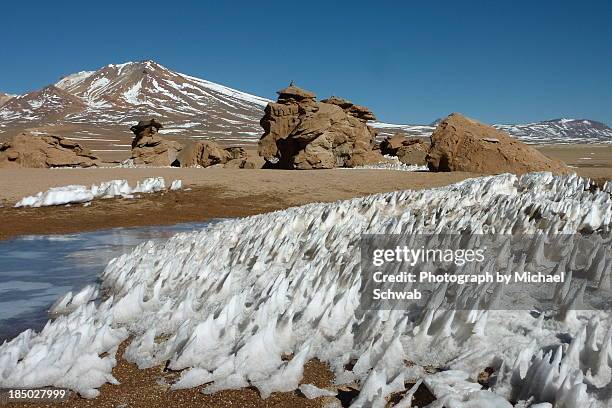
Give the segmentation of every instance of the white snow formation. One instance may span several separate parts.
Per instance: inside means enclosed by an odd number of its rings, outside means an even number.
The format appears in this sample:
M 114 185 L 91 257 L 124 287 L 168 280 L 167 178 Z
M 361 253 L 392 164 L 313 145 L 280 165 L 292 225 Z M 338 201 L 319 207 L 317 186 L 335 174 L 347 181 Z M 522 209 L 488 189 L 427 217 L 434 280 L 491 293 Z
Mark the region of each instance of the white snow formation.
M 98 396 L 98 389 L 104 382 L 117 383 L 112 373 L 119 344 L 131 337 L 123 357 L 143 368 L 167 364 L 169 369 L 183 371 L 172 389 L 201 387 L 204 393 L 254 386 L 264 399 L 274 392 L 291 391 L 300 387 L 304 364 L 314 357 L 328 363 L 335 376 L 335 385 L 354 384 L 361 390 L 352 403 L 352 407 L 384 407 L 390 393 L 407 392 L 400 405 L 410 407 L 411 383 L 421 381 L 438 399 L 429 407 L 521 407 L 549 403 L 558 408 L 611 407 L 612 351 L 612 314 L 607 311 L 575 311 L 549 316 L 522 311 L 440 310 L 433 301 L 424 310 L 358 311 L 360 279 L 359 251 L 360 233 L 424 233 L 468 231 L 477 233 L 530 234 L 547 231 L 574 233 L 583 230 L 609 232 L 612 226 L 612 185 L 597 190 L 577 175 L 555 176 L 549 173 L 533 173 L 519 177 L 508 174 L 472 179 L 446 187 L 419 191 L 400 191 L 326 204 L 317 203 L 266 214 L 220 222 L 197 232 L 181 233 L 164 242 L 147 242 L 110 262 L 101 276 L 101 288 L 93 285 L 59 300 L 52 309 L 59 316 L 38 333 L 28 330 L 0 347 L 0 387 L 65 386 L 89 398 Z M 495 369 L 486 390 L 477 382 L 478 376 L 487 366 Z M 301 392 L 313 396 L 320 392 L 303 384 Z M 600 271 L 609 283 L 611 264 Z M 93 302 L 99 291 L 108 295 Z
M 182 187 L 182 180 L 174 180 L 171 184 L 170 188 L 168 188 L 172 191 L 180 190 Z
M 58 187 L 54 187 L 44 192 L 40 192 L 33 196 L 24 197 L 14 205 L 16 207 L 36 207 L 62 205 L 76 203 L 86 203 L 98 198 L 111 198 L 119 196 L 126 198 L 133 198 L 134 194 L 139 193 L 152 193 L 166 190 L 164 177 L 154 177 L 138 181 L 136 186 L 132 188 L 125 179 L 121 180 L 113 180 L 89 187 L 82 185 L 73 185 Z M 170 190 L 177 190 L 182 188 L 182 180 L 175 180 L 171 183 Z
M 396 157 L 395 156 L 385 155 L 385 161 L 380 162 L 376 164 L 368 165 L 358 166 L 351 168 L 342 168 L 345 169 L 364 169 L 387 170 L 392 170 L 412 172 L 419 171 L 429 171 L 428 167 L 423 165 L 405 164 Z

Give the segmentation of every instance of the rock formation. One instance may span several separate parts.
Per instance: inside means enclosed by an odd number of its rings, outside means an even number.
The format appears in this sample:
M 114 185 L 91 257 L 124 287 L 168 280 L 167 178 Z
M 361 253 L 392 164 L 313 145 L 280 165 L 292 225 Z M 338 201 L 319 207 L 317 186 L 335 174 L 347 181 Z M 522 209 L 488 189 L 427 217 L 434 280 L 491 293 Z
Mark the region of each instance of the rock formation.
M 277 92 L 279 96 L 277 102 L 270 102 L 265 109 L 265 114 L 260 123 L 265 132 L 259 142 L 259 153 L 266 161 L 266 167 L 272 167 L 290 169 L 315 169 L 339 167 L 352 167 L 379 162 L 382 158 L 379 152 L 373 151 L 374 141 L 377 132 L 367 125 L 366 121 L 375 119 L 374 115 L 366 108 L 352 103 L 342 98 L 334 97 L 317 102 L 314 93 L 302 89 L 291 83 L 289 87 Z
M 204 140 L 189 144 L 179 155 L 178 159 L 182 167 L 197 167 L 195 166 L 208 167 L 214 165 L 226 163 L 229 159 L 230 156 L 228 152 L 220 147 L 216 142 L 209 140 Z
M 229 154 L 230 158 L 224 165 L 225 168 L 232 168 L 253 169 L 259 167 L 256 162 L 256 161 L 249 157 L 246 151 L 241 147 L 230 147 L 225 149 Z
M 16 168 L 20 167 L 35 168 L 68 167 L 89 167 L 96 166 L 97 157 L 88 150 L 75 141 L 69 140 L 59 136 L 47 135 L 34 135 L 26 133 L 22 133 L 14 136 L 4 143 L 0 143 L 0 168 Z
M 520 174 L 536 171 L 549 171 L 557 173 L 565 173 L 570 171 L 562 162 L 548 158 L 537 150 L 511 137 L 506 133 L 457 113 L 453 113 L 439 123 L 431 137 L 431 146 L 427 156 L 427 165 L 431 171 L 462 171 L 489 174 L 510 173 Z
M 183 149 L 183 145 L 175 141 L 165 140 L 159 135 L 158 130 L 163 127 L 162 124 L 154 119 L 147 121 L 141 121 L 130 129 L 135 135 L 132 144 L 132 160 L 135 165 L 168 166 L 178 166 L 181 164 L 177 161 L 178 153 Z
M 380 143 L 380 147 L 381 153 L 385 155 L 395 156 L 403 163 L 409 165 L 427 165 L 426 156 L 429 148 L 423 140 L 416 138 L 409 138 L 400 133 L 395 134 L 395 135 L 388 137 Z
M 240 147 L 234 147 L 222 148 L 217 142 L 210 140 L 206 140 L 197 142 L 187 146 L 178 156 L 178 160 L 182 167 L 194 167 L 199 166 L 204 167 L 208 167 L 216 165 L 222 165 L 229 168 L 255 168 L 254 163 L 248 159 L 246 151 Z

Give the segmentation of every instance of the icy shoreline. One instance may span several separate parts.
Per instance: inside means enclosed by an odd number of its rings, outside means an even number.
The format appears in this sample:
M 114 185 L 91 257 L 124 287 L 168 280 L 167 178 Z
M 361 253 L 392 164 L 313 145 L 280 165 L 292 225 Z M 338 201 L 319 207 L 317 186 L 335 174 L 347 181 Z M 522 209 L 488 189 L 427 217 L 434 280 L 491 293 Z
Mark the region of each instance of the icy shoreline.
M 85 232 L 56 235 L 33 235 L 21 236 L 0 242 L 0 258 L 2 262 L 0 269 L 0 345 L 5 340 L 10 340 L 26 329 L 30 328 L 40 331 L 48 320 L 50 303 L 65 295 L 67 291 L 77 292 L 87 285 L 95 283 L 110 260 L 131 250 L 140 243 L 150 240 L 166 240 L 177 233 L 202 229 L 205 224 L 219 220 L 213 220 L 203 223 L 181 223 L 163 226 L 121 227 Z
M 576 176 L 553 176 L 547 172 L 523 176 L 503 175 L 468 180 L 446 187 L 428 190 L 393 192 L 328 204 L 313 204 L 241 219 L 222 222 L 198 232 L 180 234 L 163 243 L 148 242 L 110 262 L 102 276 L 103 286 L 111 295 L 98 305 L 93 302 L 100 288 L 91 286 L 57 301 L 53 311 L 65 314 L 47 325 L 39 334 L 28 331 L 0 347 L 0 388 L 51 385 L 71 388 L 86 397 L 96 397 L 101 383 L 116 382 L 112 374 L 117 346 L 129 336 L 134 337 L 123 356 L 143 368 L 168 362 L 171 369 L 184 370 L 174 389 L 205 385 L 204 392 L 255 386 L 264 398 L 272 392 L 297 389 L 305 362 L 315 357 L 328 363 L 335 373 L 337 384 L 358 383 L 361 391 L 353 406 L 384 406 L 386 395 L 404 390 L 404 381 L 421 380 L 439 398 L 431 407 L 511 407 L 510 401 L 552 402 L 566 408 L 610 406 L 610 397 L 601 392 L 612 380 L 611 314 L 606 312 L 576 312 L 548 319 L 536 318 L 526 311 L 452 311 L 435 308 L 429 310 L 361 312 L 357 309 L 359 300 L 359 233 L 402 233 L 457 231 L 496 233 L 575 232 L 585 229 L 609 232 L 612 226 L 612 187 L 608 184 L 603 191 L 590 191 L 587 181 Z M 476 377 L 485 367 L 494 367 L 497 374 L 490 390 L 483 390 Z M 445 371 L 427 375 L 422 366 L 442 367 Z M 294 357 L 288 362 L 280 358 L 288 353 Z M 404 360 L 413 361 L 415 366 L 404 366 Z M 354 361 L 352 370 L 344 368 Z

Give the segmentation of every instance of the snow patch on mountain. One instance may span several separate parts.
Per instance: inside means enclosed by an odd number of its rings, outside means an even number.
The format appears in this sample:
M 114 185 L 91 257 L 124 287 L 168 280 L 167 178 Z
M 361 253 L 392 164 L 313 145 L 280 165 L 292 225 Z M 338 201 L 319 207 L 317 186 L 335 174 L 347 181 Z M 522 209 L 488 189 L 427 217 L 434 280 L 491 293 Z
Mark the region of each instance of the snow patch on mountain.
M 140 103 L 139 97 L 141 88 L 142 88 L 142 80 L 141 80 L 127 91 L 122 95 L 124 95 L 124 99 L 129 103 L 136 104 Z
M 265 107 L 271 100 L 261 97 L 253 95 L 240 91 L 199 78 L 181 74 L 185 77 L 192 80 L 197 83 L 201 84 L 207 88 L 236 99 L 250 102 Z
M 66 89 L 76 85 L 83 81 L 95 73 L 95 71 L 81 71 L 74 74 L 69 75 L 61 79 L 55 84 L 58 88 L 66 90 Z

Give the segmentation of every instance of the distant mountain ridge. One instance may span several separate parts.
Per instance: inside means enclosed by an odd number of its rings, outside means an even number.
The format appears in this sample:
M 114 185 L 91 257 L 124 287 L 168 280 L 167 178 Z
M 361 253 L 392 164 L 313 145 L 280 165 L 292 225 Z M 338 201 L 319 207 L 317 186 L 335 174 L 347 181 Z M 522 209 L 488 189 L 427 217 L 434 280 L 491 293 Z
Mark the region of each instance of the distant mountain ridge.
M 108 65 L 95 71 L 83 71 L 64 77 L 54 84 L 37 91 L 15 96 L 0 93 L 0 135 L 27 129 L 43 133 L 53 133 L 84 141 L 100 142 L 104 140 L 115 142 L 111 147 L 127 148 L 125 140 L 131 137 L 129 127 L 137 121 L 145 118 L 156 117 L 165 125 L 161 132 L 176 138 L 213 138 L 231 144 L 255 143 L 263 133 L 259 121 L 269 100 L 205 80 L 170 70 L 155 62 L 151 60 Z M 612 143 L 612 129 L 605 124 L 587 119 L 556 119 L 526 124 L 503 124 L 495 126 L 526 142 L 535 143 Z M 372 122 L 373 126 L 379 129 L 381 137 L 401 131 L 413 136 L 428 137 L 435 128 L 437 121 L 427 125 L 407 125 Z
M 568 119 L 562 118 L 560 119 L 548 120 L 540 122 L 525 124 L 512 124 L 496 125 L 496 127 L 524 141 L 532 143 L 549 143 L 553 142 L 564 143 L 605 142 L 612 143 L 612 129 L 603 123 L 587 119 Z
M 492 125 L 495 127 L 506 132 L 524 142 L 537 144 L 558 143 L 612 143 L 612 128 L 603 123 L 587 119 L 553 119 L 535 123 Z M 400 125 L 378 122 L 371 123 L 379 130 L 380 135 L 385 136 L 400 132 L 416 137 L 429 137 L 440 121 L 439 119 L 428 125 Z
M 540 144 L 590 143 L 612 143 L 612 128 L 603 123 L 586 119 L 567 119 L 563 118 L 525 124 L 494 124 L 493 126 L 508 133 L 514 137 L 527 143 Z M 379 129 L 379 133 L 384 136 L 400 132 L 416 137 L 429 137 L 440 121 L 440 119 L 428 125 L 400 125 L 376 122 L 371 125 Z

